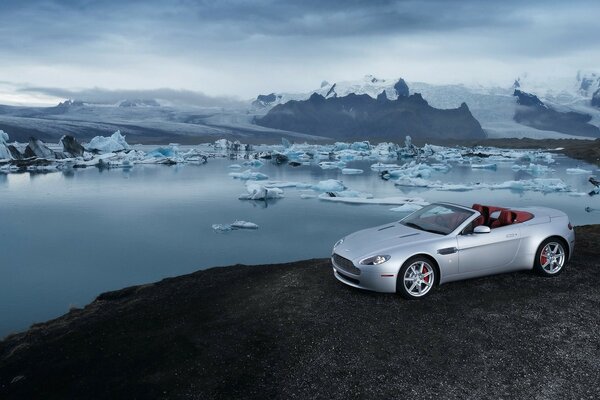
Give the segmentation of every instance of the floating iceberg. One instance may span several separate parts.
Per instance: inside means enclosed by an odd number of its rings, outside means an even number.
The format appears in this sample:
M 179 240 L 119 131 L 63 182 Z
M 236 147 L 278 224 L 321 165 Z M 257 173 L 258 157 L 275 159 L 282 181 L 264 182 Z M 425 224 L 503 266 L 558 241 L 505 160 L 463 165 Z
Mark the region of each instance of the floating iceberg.
M 158 158 L 171 157 L 175 157 L 179 154 L 176 147 L 160 147 L 150 152 L 146 153 L 146 157 L 149 158 Z
M 88 143 L 87 148 L 90 150 L 94 150 L 101 153 L 116 152 L 118 151 L 129 150 L 131 149 L 129 145 L 125 140 L 125 137 L 121 135 L 120 131 L 117 131 L 109 137 L 96 136 Z
M 239 220 L 237 220 L 230 224 L 213 224 L 212 229 L 220 233 L 235 230 L 241 229 L 254 230 L 260 228 L 257 224 L 250 222 Z
M 233 165 L 229 165 L 228 168 L 231 169 L 240 169 L 242 168 L 241 165 L 237 164 L 231 164 Z
M 344 190 L 342 191 L 331 191 L 320 194 L 319 198 L 327 200 L 333 198 L 353 198 L 368 199 L 373 198 L 373 195 L 369 193 L 366 193 L 353 190 Z
M 494 171 L 497 167 L 497 164 L 493 163 L 473 163 L 475 164 L 471 164 L 471 168 L 474 169 L 494 169 Z
M 591 174 L 592 172 L 593 171 L 579 168 L 567 168 L 566 171 L 567 174 Z
M 344 203 L 357 204 L 389 205 L 397 205 L 412 204 L 422 206 L 430 204 L 421 198 L 401 197 L 370 198 L 360 197 L 334 197 L 326 196 L 326 194 L 319 195 L 320 200 Z
M 344 168 L 342 170 L 342 174 L 362 174 L 364 171 L 362 169 Z
M 247 180 L 267 180 L 268 176 L 259 172 L 254 172 L 249 169 L 243 172 L 230 172 L 229 175 L 230 176 L 236 179 Z
M 396 164 L 385 164 L 381 163 L 377 162 L 379 163 L 373 164 L 372 163 L 371 168 L 373 171 L 377 171 L 379 172 L 387 170 L 391 170 L 400 168 L 400 166 Z
M 251 160 L 243 162 L 244 167 L 245 166 L 248 166 L 256 168 L 258 168 L 264 165 L 264 163 L 259 160 L 255 159 L 253 160 Z
M 337 192 L 345 190 L 346 188 L 342 181 L 331 179 L 327 180 L 321 181 L 319 183 L 311 186 L 312 189 L 316 191 L 326 192 L 328 191 L 333 192 Z
M 258 229 L 259 227 L 257 224 L 250 222 L 239 220 L 235 220 L 231 225 L 232 228 L 237 229 Z
M 246 185 L 247 192 L 249 193 L 240 195 L 239 200 L 264 200 L 271 199 L 282 198 L 284 193 L 282 189 L 274 187 L 269 187 L 261 185 L 257 183 L 252 183 L 248 182 Z
M 547 173 L 553 172 L 554 170 L 547 166 L 542 165 L 538 164 L 531 163 L 528 165 L 520 165 L 516 164 L 511 167 L 512 170 L 519 171 L 524 171 L 528 172 L 532 174 L 539 175 Z
M 568 186 L 561 179 L 555 178 L 536 178 L 530 180 L 508 181 L 502 183 L 485 185 L 485 187 L 492 189 L 509 189 L 521 191 L 527 190 L 545 192 L 569 192 L 571 191 Z
M 318 164 L 322 169 L 336 169 L 345 167 L 346 163 L 343 161 L 334 161 L 336 162 L 328 161 L 323 161 Z

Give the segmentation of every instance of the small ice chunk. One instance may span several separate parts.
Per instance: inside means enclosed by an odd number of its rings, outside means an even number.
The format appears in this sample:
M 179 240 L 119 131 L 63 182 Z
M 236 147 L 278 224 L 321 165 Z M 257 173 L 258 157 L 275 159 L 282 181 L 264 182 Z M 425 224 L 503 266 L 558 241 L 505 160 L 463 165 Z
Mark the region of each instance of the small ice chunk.
M 374 198 L 356 197 L 331 197 L 324 194 L 319 195 L 319 199 L 328 201 L 345 203 L 356 204 L 365 204 L 388 205 L 403 205 L 408 203 L 413 204 L 417 204 L 421 206 L 429 205 L 423 198 L 397 197 Z
M 386 170 L 391 170 L 400 168 L 400 166 L 396 164 L 384 164 L 379 162 L 375 164 L 373 164 L 371 165 L 371 169 L 375 171 L 379 171 L 380 172 Z
M 259 227 L 258 225 L 254 223 L 241 220 L 235 220 L 230 226 L 234 229 L 258 229 Z
M 345 190 L 336 192 L 334 191 L 330 191 L 320 194 L 319 198 L 329 199 L 330 198 L 355 198 L 368 199 L 373 198 L 373 195 L 369 193 L 366 193 L 353 190 Z
M 579 168 L 567 168 L 566 171 L 567 174 L 591 174 L 592 172 L 593 171 Z
M 345 167 L 346 163 L 343 161 L 334 161 L 336 162 L 328 161 L 323 161 L 318 164 L 322 169 L 336 169 Z
M 424 207 L 418 204 L 411 203 L 407 203 L 397 207 L 389 209 L 392 211 L 399 212 L 412 212 L 422 209 L 420 208 Z
M 317 196 L 313 194 L 310 194 L 302 193 L 300 196 L 301 199 L 309 199 L 316 198 Z
M 493 163 L 478 163 L 476 164 L 471 164 L 471 168 L 474 169 L 494 169 L 494 171 L 497 167 L 497 164 Z
M 211 228 L 217 232 L 227 232 L 233 230 L 232 226 L 229 224 L 213 224 Z
M 0 144 L 7 143 L 9 139 L 9 137 L 8 133 L 7 133 L 2 130 L 0 130 Z
M 213 224 L 212 229 L 219 233 L 228 232 L 234 230 L 243 229 L 254 230 L 260 228 L 257 224 L 241 220 L 237 220 L 230 224 Z
M 251 160 L 243 162 L 243 165 L 246 166 L 255 167 L 253 168 L 258 168 L 264 165 L 260 160 L 254 159 L 255 160 Z
M 342 170 L 342 174 L 362 174 L 364 171 L 362 169 L 344 168 Z
M 325 192 L 329 191 L 333 192 L 337 192 L 345 190 L 346 188 L 342 181 L 331 179 L 327 180 L 321 181 L 318 184 L 312 185 L 312 189 L 318 191 Z
M 284 193 L 282 189 L 274 187 L 269 187 L 252 182 L 253 183 L 248 182 L 246 185 L 247 192 L 249 193 L 240 195 L 239 200 L 264 200 L 271 199 L 282 198 Z
M 231 169 L 240 169 L 242 168 L 241 165 L 237 164 L 231 164 L 233 165 L 229 165 L 228 168 Z
M 254 172 L 249 169 L 243 172 L 230 172 L 229 175 L 230 176 L 236 179 L 247 180 L 264 180 L 268 179 L 268 176 L 259 172 Z

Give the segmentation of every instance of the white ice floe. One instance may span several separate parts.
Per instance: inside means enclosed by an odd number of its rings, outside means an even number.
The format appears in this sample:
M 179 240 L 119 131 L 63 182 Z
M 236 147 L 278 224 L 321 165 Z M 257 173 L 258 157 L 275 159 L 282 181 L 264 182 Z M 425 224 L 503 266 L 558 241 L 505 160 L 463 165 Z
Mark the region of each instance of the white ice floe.
M 254 230 L 260 228 L 257 224 L 250 222 L 239 220 L 237 220 L 230 224 L 213 224 L 212 229 L 220 233 L 234 230 L 243 229 L 247 229 Z
M 318 163 L 319 166 L 323 169 L 333 169 L 344 168 L 346 164 L 344 161 L 323 161 Z
M 567 168 L 566 171 L 567 174 L 591 174 L 592 172 L 593 171 L 579 168 Z
M 231 224 L 232 228 L 237 229 L 258 229 L 259 226 L 257 224 L 250 222 L 240 220 L 236 220 Z
M 240 200 L 263 200 L 281 198 L 284 196 L 283 190 L 279 188 L 266 186 L 253 182 L 249 182 L 245 185 L 248 193 L 238 196 Z
M 311 186 L 312 189 L 316 191 L 320 191 L 325 192 L 327 191 L 336 192 L 345 190 L 346 188 L 342 181 L 331 179 L 327 180 L 321 181 L 320 182 L 316 184 Z
M 309 183 L 300 182 L 286 181 L 269 181 L 265 183 L 265 186 L 280 188 L 293 188 L 306 189 L 310 189 L 313 185 Z
M 342 170 L 342 174 L 348 174 L 346 175 L 353 174 L 362 174 L 364 171 L 362 169 L 344 168 Z
M 538 164 L 531 163 L 528 165 L 520 165 L 516 164 L 511 167 L 512 170 L 517 171 L 525 171 L 535 175 L 539 175 L 547 173 L 553 172 L 554 170 L 547 166 L 542 165 Z
M 243 162 L 244 167 L 245 166 L 248 166 L 256 168 L 258 168 L 264 165 L 265 164 L 261 161 L 256 159 L 252 160 L 251 160 Z
M 389 209 L 392 211 L 399 212 L 413 212 L 419 210 L 423 207 L 422 205 L 413 203 L 406 203 L 398 207 L 393 208 Z
M 268 176 L 259 172 L 254 172 L 249 169 L 243 172 L 230 172 L 229 175 L 230 176 L 236 179 L 247 180 L 267 180 Z
M 526 180 L 513 180 L 495 184 L 479 183 L 469 183 L 461 184 L 443 183 L 439 181 L 430 181 L 420 178 L 403 178 L 395 181 L 395 185 L 401 187 L 421 187 L 435 189 L 442 191 L 466 191 L 482 189 L 489 189 L 493 190 L 500 189 L 508 189 L 516 191 L 521 191 L 556 192 L 571 192 L 570 187 L 560 179 L 556 178 L 538 178 Z
M 428 178 L 432 173 L 435 169 L 429 165 L 424 163 L 418 163 L 414 161 L 403 165 L 400 168 L 388 171 L 387 175 L 392 178 Z
M 240 169 L 242 168 L 241 165 L 237 164 L 232 164 L 227 167 L 230 169 Z
M 493 163 L 474 163 L 470 165 L 472 169 L 494 169 L 494 171 L 497 167 L 497 164 Z
M 378 162 L 379 163 L 372 164 L 370 168 L 374 171 L 382 172 L 381 171 L 397 169 L 401 167 L 400 166 L 396 164 L 386 164 Z
M 326 196 L 326 193 L 319 196 L 320 200 L 335 202 L 357 204 L 365 204 L 388 205 L 397 205 L 412 204 L 422 206 L 429 205 L 425 200 L 421 198 L 401 197 L 369 198 L 361 197 L 334 197 Z
M 129 144 L 125 141 L 125 137 L 121 135 L 120 131 L 117 131 L 110 136 L 111 137 L 96 136 L 88 143 L 87 148 L 90 150 L 95 150 L 101 153 L 113 152 L 125 150 L 129 150 L 130 148 Z
M 560 178 L 534 178 L 536 179 L 513 181 L 507 181 L 497 184 L 493 184 L 481 185 L 482 187 L 486 187 L 492 189 L 510 189 L 520 191 L 531 190 L 529 191 L 550 192 L 571 192 L 570 188 Z
M 320 194 L 319 198 L 323 199 L 338 198 L 345 198 L 366 199 L 370 199 L 374 196 L 370 193 L 361 192 L 353 190 L 343 190 L 341 191 L 331 191 Z

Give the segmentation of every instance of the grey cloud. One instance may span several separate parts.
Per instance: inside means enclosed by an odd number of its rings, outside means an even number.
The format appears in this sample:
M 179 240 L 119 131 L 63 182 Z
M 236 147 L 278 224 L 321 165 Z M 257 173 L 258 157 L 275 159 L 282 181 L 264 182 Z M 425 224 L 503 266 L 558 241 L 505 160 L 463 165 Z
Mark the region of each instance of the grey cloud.
M 102 104 L 113 104 L 126 99 L 152 99 L 176 105 L 182 105 L 204 107 L 236 107 L 245 105 L 240 99 L 225 97 L 209 96 L 201 92 L 185 90 L 177 90 L 164 88 L 145 90 L 111 90 L 99 88 L 95 88 L 78 90 L 70 90 L 61 88 L 41 87 L 23 87 L 17 90 L 23 93 L 41 94 L 66 99 L 80 100 L 84 102 Z

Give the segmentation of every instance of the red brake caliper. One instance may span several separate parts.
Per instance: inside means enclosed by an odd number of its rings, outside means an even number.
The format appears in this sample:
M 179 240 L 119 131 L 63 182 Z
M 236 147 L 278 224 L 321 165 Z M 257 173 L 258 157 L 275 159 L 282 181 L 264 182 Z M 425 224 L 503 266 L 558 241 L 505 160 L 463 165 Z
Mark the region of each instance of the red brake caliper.
M 547 259 L 548 258 L 544 255 L 546 254 L 542 254 L 540 257 L 540 261 L 541 265 L 544 265 L 546 263 Z
M 423 274 L 429 273 L 428 272 L 428 270 L 426 266 L 423 266 Z M 426 283 L 430 282 L 429 281 L 429 276 L 425 276 L 427 277 L 424 277 L 423 281 Z

